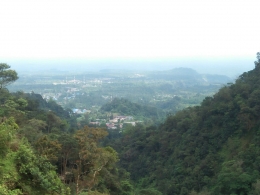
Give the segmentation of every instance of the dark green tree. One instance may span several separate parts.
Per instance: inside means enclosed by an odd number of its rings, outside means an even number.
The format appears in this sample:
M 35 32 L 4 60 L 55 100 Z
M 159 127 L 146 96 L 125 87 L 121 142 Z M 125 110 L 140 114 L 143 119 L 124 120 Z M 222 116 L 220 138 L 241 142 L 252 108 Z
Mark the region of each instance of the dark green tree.
M 18 77 L 16 71 L 8 69 L 10 68 L 10 66 L 4 63 L 0 63 L 0 89 L 1 89 L 12 83 L 18 79 Z

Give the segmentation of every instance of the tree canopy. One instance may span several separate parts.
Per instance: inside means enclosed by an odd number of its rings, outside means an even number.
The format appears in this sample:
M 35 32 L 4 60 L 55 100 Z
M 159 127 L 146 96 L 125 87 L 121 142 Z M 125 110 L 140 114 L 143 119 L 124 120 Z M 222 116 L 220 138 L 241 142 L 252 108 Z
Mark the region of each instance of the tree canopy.
M 0 63 L 0 89 L 1 89 L 12 83 L 18 79 L 18 76 L 16 71 L 15 70 L 11 70 L 9 65 L 5 63 Z
M 214 195 L 225 194 L 249 194 L 247 195 L 259 194 L 260 172 L 260 107 L 260 53 L 258 53 L 255 69 L 244 73 L 238 78 L 234 84 L 230 84 L 220 89 L 214 96 L 205 98 L 200 106 L 191 107 L 178 112 L 174 115 L 169 116 L 164 123 L 157 127 L 133 127 L 131 131 L 126 132 L 124 137 L 109 144 L 119 153 L 120 162 L 120 166 L 130 172 L 132 180 L 136 182 L 137 187 L 148 188 L 154 188 L 163 194 L 168 195 L 176 194 L 185 195 L 208 194 Z
M 6 89 L 1 90 L 0 95 L 0 194 L 7 195 L 33 194 L 96 195 L 129 195 L 133 194 L 140 195 L 170 195 L 174 194 L 187 195 L 199 195 L 206 194 L 211 195 L 234 194 L 247 195 L 260 194 L 260 53 L 258 53 L 255 69 L 244 73 L 238 78 L 234 84 L 229 84 L 223 87 L 213 96 L 205 98 L 200 106 L 190 107 L 178 112 L 174 115 L 169 115 L 163 123 L 157 126 L 146 126 L 142 124 L 138 124 L 123 131 L 119 137 L 104 140 L 108 133 L 105 129 L 78 125 L 77 120 L 54 101 L 45 101 L 40 95 L 17 92 L 12 94 Z M 130 114 L 140 113 L 141 116 L 149 117 L 148 112 L 154 111 L 123 99 L 115 99 L 111 102 L 103 106 L 104 112 L 119 112 Z M 7 71 L 9 65 L 1 64 L 2 72 Z

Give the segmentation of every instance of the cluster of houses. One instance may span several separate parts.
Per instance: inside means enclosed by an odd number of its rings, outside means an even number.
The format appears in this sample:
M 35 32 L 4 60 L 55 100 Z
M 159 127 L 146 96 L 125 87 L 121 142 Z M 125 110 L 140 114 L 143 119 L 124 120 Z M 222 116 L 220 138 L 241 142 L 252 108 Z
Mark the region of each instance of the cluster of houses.
M 117 116 L 115 117 L 107 123 L 106 122 L 107 129 L 116 130 L 114 129 L 119 129 L 123 128 L 123 125 L 126 124 L 132 124 L 130 125 L 134 126 L 137 124 L 134 122 L 129 122 L 133 120 L 133 117 L 131 116 Z
M 62 94 L 60 93 L 43 93 L 41 94 L 43 98 L 43 99 L 50 100 L 51 99 L 57 101 L 58 99 Z
M 106 124 L 107 129 L 111 130 L 122 129 L 125 124 L 128 124 L 134 126 L 136 125 L 136 122 L 133 121 L 133 117 L 131 116 L 115 116 L 113 119 L 109 120 Z M 72 110 L 74 114 L 82 114 L 91 113 L 91 110 L 84 109 L 80 109 L 74 108 Z M 100 121 L 95 121 L 97 122 L 89 122 L 89 125 L 98 126 L 102 125 Z M 97 120 L 99 120 L 98 118 Z

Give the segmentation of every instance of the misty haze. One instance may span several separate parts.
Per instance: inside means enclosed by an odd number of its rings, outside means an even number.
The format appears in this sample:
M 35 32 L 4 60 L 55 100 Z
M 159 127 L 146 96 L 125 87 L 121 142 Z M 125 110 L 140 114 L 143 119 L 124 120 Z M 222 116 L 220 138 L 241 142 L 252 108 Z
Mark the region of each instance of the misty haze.
M 115 59 L 92 60 L 72 59 L 62 59 L 52 60 L 54 59 L 46 60 L 47 59 L 39 60 L 22 60 L 16 60 L 10 59 L 8 60 L 14 69 L 21 73 L 38 71 L 47 70 L 68 71 L 72 72 L 91 71 L 98 71 L 103 69 L 132 70 L 141 70 L 145 71 L 158 70 L 169 70 L 175 68 L 181 67 L 192 68 L 200 73 L 207 74 L 216 74 L 225 75 L 234 78 L 246 71 L 253 69 L 254 65 L 252 62 L 252 58 L 247 57 L 247 58 L 236 57 L 224 58 L 194 58 L 186 58 L 168 59 L 138 59 L 140 60 L 132 59 L 123 59 L 119 60 Z

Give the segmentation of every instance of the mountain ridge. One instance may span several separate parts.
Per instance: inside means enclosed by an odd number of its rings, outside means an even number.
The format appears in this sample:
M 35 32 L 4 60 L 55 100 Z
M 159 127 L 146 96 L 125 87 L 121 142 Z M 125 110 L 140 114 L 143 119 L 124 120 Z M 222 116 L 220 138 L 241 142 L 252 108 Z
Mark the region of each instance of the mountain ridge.
M 119 152 L 121 161 L 120 165 L 131 173 L 132 179 L 142 186 L 158 189 L 162 193 L 167 195 L 178 194 L 184 195 L 193 194 L 256 194 L 260 192 L 256 186 L 260 181 L 260 157 L 260 121 L 260 54 L 258 54 L 258 60 L 255 64 L 255 69 L 244 73 L 238 78 L 234 84 L 229 84 L 220 89 L 214 96 L 205 98 L 201 105 L 179 111 L 174 115 L 169 116 L 163 124 L 158 127 L 136 127 L 124 137 L 113 145 Z

